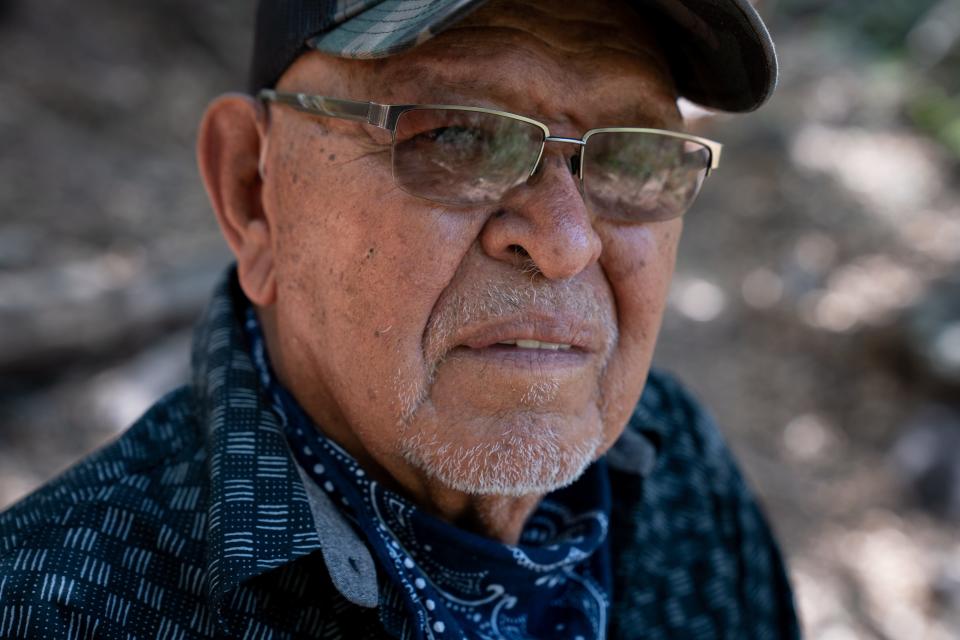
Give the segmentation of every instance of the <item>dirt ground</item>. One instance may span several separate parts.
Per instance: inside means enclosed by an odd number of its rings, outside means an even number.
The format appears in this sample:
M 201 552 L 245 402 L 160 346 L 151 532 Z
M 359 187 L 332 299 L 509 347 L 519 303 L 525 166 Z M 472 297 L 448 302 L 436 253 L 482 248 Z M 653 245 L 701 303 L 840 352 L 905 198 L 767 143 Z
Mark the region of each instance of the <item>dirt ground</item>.
M 712 410 L 764 504 L 788 555 L 808 638 L 948 639 L 960 637 L 960 213 L 958 157 L 905 118 L 915 87 L 905 63 L 879 63 L 828 31 L 800 27 L 775 16 L 772 23 L 782 66 L 781 86 L 770 104 L 754 115 L 700 120 L 695 127 L 725 144 L 723 164 L 686 220 L 685 236 L 656 361 L 685 380 Z M 185 378 L 191 324 L 228 259 L 196 174 L 192 145 L 202 108 L 216 93 L 244 87 L 251 2 L 198 6 L 185 0 L 133 4 L 110 0 L 0 1 L 0 281 L 0 509 L 120 433 L 150 402 Z

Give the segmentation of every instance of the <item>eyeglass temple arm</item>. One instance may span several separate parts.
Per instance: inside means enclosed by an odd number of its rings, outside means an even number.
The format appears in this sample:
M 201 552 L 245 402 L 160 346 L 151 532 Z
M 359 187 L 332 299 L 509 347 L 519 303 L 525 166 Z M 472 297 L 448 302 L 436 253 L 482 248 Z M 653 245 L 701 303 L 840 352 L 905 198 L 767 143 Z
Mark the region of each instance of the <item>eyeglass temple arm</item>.
M 298 93 L 286 93 L 264 88 L 257 95 L 261 100 L 277 102 L 311 114 L 364 122 L 381 128 L 388 129 L 389 106 L 371 102 L 365 102 Z
M 668 135 L 685 140 L 695 142 L 707 148 L 710 153 L 710 159 L 706 176 L 719 167 L 723 145 L 720 143 L 703 137 L 682 133 L 671 133 Z
M 710 151 L 711 156 L 707 174 L 708 175 L 719 167 L 722 150 L 722 145 L 716 142 L 705 140 L 707 146 Z

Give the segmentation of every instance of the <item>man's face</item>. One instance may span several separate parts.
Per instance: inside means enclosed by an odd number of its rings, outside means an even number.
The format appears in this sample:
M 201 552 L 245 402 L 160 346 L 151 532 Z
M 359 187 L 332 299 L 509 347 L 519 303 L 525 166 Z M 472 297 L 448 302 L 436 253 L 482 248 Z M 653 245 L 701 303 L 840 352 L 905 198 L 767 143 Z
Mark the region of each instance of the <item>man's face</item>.
M 537 178 L 511 191 L 500 205 L 456 207 L 432 203 L 401 191 L 392 180 L 389 134 L 371 127 L 275 107 L 271 109 L 262 200 L 270 230 L 277 291 L 276 307 L 267 310 L 275 335 L 270 347 L 284 381 L 326 432 L 402 481 L 417 484 L 419 476 L 468 494 L 540 494 L 570 482 L 618 438 L 642 390 L 654 348 L 681 229 L 680 220 L 649 224 L 628 224 L 596 217 L 586 208 L 568 164 L 574 145 L 548 143 Z M 579 137 L 591 127 L 646 126 L 680 129 L 673 87 L 657 49 L 634 15 L 617 3 L 556 3 L 532 2 L 492 3 L 409 53 L 379 61 L 344 61 L 312 53 L 303 55 L 282 78 L 277 89 L 386 103 L 454 104 L 491 107 L 535 118 L 549 125 L 554 136 Z

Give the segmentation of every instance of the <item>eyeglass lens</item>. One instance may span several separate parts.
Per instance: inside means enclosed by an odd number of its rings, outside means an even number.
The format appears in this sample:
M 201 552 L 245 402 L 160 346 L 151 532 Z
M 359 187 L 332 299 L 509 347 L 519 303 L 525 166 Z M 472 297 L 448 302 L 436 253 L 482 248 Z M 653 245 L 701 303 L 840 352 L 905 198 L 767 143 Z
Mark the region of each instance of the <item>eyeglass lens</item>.
M 534 167 L 544 139 L 543 131 L 527 122 L 486 112 L 449 109 L 414 109 L 405 112 L 398 118 L 393 147 L 393 168 L 396 182 L 409 193 L 436 201 L 467 205 L 498 202 L 509 189 L 525 182 Z
M 411 194 L 444 203 L 469 205 L 498 203 L 509 190 L 524 183 L 530 176 L 542 148 L 545 133 L 538 127 L 526 121 L 487 112 L 452 109 L 418 108 L 403 112 L 397 122 L 393 147 L 393 172 L 398 185 Z M 585 200 L 590 210 L 604 217 L 641 222 L 666 220 L 683 214 L 697 195 L 710 163 L 710 150 L 699 143 L 652 132 L 610 131 L 591 134 L 583 150 L 583 179 Z
M 649 222 L 662 221 L 680 216 L 689 208 L 698 193 L 707 172 L 711 158 L 709 149 L 700 143 L 651 132 L 599 132 L 589 137 L 584 150 L 583 178 L 585 197 L 588 207 L 598 215 L 610 218 Z

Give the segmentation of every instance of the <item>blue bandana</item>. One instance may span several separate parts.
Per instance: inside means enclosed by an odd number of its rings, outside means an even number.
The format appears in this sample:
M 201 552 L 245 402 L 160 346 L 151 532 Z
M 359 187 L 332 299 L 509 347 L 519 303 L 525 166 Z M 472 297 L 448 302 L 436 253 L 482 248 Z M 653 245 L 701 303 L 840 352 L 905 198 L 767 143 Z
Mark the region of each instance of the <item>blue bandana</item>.
M 291 394 L 273 377 L 256 314 L 249 308 L 246 325 L 253 361 L 285 428 L 292 451 L 301 467 L 354 524 L 379 564 L 379 611 L 384 628 L 398 638 L 452 638 L 515 639 L 560 637 L 585 640 L 605 637 L 612 584 L 608 525 L 611 506 L 610 488 L 605 462 L 601 458 L 574 483 L 545 497 L 528 521 L 517 545 L 506 545 L 453 526 L 422 511 L 408 499 L 371 479 L 349 453 L 321 434 Z

